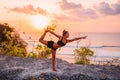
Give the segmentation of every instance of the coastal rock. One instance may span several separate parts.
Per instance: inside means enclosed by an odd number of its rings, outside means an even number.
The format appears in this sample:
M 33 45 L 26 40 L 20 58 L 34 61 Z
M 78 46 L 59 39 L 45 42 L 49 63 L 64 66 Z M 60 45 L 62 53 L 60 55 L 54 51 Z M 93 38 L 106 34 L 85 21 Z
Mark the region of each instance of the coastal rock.
M 91 65 L 80 65 L 69 63 L 65 61 L 60 59 L 56 59 L 56 63 L 57 71 L 58 72 L 52 71 L 51 59 L 43 59 L 25 58 L 11 57 L 0 55 L 0 80 L 120 80 L 120 75 L 119 77 L 120 70 L 120 66 L 109 66 Z

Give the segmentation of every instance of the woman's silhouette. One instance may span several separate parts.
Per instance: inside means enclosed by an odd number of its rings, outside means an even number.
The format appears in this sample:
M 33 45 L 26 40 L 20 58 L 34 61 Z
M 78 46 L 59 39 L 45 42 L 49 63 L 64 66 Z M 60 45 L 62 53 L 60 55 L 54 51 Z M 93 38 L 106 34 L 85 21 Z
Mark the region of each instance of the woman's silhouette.
M 67 45 L 65 44 L 76 40 L 82 39 L 86 39 L 87 36 L 75 38 L 73 39 L 68 39 L 69 35 L 69 32 L 65 30 L 63 31 L 62 36 L 59 35 L 50 30 L 46 29 L 42 36 L 40 37 L 39 42 L 40 42 L 45 45 L 47 45 L 47 47 L 51 48 L 52 56 L 52 67 L 53 71 L 56 71 L 55 65 L 56 59 L 56 50 L 61 47 Z M 54 41 L 48 41 L 44 40 L 44 38 L 47 32 L 49 32 L 55 36 L 59 39 L 58 42 L 55 43 Z

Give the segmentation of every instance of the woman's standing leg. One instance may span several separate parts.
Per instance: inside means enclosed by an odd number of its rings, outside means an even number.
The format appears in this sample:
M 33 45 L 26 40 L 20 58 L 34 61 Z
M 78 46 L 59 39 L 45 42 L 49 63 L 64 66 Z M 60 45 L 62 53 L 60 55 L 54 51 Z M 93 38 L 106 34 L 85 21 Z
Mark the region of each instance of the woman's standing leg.
M 53 71 L 56 71 L 56 66 L 55 68 L 56 62 L 56 51 L 52 50 L 51 50 L 52 54 L 52 67 Z

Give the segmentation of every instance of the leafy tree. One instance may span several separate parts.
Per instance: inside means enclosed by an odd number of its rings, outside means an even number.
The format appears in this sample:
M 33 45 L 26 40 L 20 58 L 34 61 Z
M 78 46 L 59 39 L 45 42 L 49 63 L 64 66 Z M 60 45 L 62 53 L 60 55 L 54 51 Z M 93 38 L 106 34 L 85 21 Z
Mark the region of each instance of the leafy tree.
M 11 27 L 6 23 L 2 24 L 0 24 L 0 54 L 2 54 L 10 56 L 14 56 L 25 57 L 27 52 L 25 48 L 26 48 L 26 43 L 21 39 L 19 35 L 15 30 L 15 29 Z
M 58 25 L 53 24 L 46 27 L 48 28 L 48 29 L 52 31 L 56 31 L 55 30 L 57 26 Z
M 89 56 L 93 56 L 94 52 L 88 48 L 86 47 L 82 47 L 79 49 L 75 49 L 74 51 L 75 59 L 75 63 L 78 64 L 90 64 L 90 60 L 88 58 Z

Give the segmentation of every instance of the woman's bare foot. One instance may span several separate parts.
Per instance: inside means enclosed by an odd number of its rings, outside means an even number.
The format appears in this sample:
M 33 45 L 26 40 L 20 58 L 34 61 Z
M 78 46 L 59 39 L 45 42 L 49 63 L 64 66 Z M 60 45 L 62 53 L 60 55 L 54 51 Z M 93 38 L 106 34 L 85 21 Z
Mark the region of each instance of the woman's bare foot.
M 55 69 L 52 70 L 57 72 L 57 70 Z

